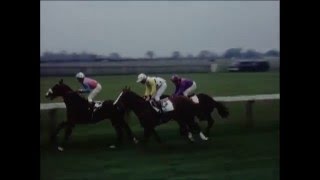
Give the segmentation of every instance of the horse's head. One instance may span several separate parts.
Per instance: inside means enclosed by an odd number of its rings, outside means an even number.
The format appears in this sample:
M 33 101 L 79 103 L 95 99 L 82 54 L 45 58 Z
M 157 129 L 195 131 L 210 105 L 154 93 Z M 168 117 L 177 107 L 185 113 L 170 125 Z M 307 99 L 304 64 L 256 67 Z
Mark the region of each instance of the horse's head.
M 63 79 L 61 79 L 58 84 L 55 84 L 51 89 L 50 87 L 45 96 L 46 98 L 50 98 L 51 100 L 57 97 L 62 96 L 63 96 L 68 92 L 72 91 L 72 89 L 70 87 L 63 83 Z
M 117 98 L 114 102 L 114 105 L 119 105 L 121 104 L 127 106 L 125 105 L 129 102 L 127 101 L 131 101 L 132 97 L 139 96 L 137 95 L 132 91 L 131 91 L 130 87 L 126 87 L 128 86 L 124 87 L 120 93 Z
M 124 97 L 126 97 L 128 93 L 130 90 L 130 88 L 126 86 L 125 86 L 120 93 L 116 99 L 113 104 L 115 105 L 119 105 L 119 103 L 121 103 Z

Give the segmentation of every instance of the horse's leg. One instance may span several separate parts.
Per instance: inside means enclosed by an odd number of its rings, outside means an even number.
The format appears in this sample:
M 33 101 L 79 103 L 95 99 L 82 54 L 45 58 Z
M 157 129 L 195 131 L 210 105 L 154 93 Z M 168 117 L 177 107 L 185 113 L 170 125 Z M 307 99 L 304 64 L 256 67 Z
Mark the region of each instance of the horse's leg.
M 207 127 L 205 133 L 208 137 L 209 136 L 210 130 L 212 127 L 215 121 L 214 120 L 210 114 L 208 114 L 207 119 Z
M 56 138 L 62 128 L 63 128 L 68 124 L 66 123 L 68 122 L 64 121 L 60 123 L 53 134 L 52 134 L 50 138 L 51 142 L 56 144 Z
M 189 121 L 187 121 L 189 125 L 189 128 L 190 126 L 192 132 L 195 133 L 199 133 L 199 135 L 201 139 L 206 141 L 207 139 L 208 141 L 208 137 L 205 136 L 201 130 L 199 124 L 193 120 L 195 119 L 193 118 L 189 119 L 187 120 Z
M 180 135 L 185 136 L 187 136 L 189 132 L 187 126 L 180 125 Z
M 123 121 L 123 127 L 125 130 L 129 138 L 129 140 L 134 140 L 132 141 L 136 144 L 139 142 L 135 136 L 134 136 L 132 131 L 127 122 Z
M 187 138 L 190 142 L 194 142 L 194 140 L 193 136 L 188 127 L 186 124 L 181 122 L 182 121 L 177 121 L 179 125 L 180 129 L 180 135 L 185 136 L 183 137 L 187 137 Z
M 152 132 L 151 128 L 147 127 L 145 127 L 144 130 L 144 134 L 143 145 L 146 145 L 149 140 L 150 137 Z
M 117 125 L 115 126 L 114 127 L 117 135 L 117 139 L 115 144 L 118 146 L 122 145 L 123 143 L 123 134 L 121 126 Z
M 113 126 L 115 130 L 117 135 L 117 139 L 115 144 L 118 146 L 122 144 L 123 140 L 123 134 L 122 129 L 120 123 L 117 119 L 111 119 L 112 126 Z M 110 147 L 112 147 L 111 145 Z
M 61 146 L 58 146 L 58 150 L 63 151 L 65 146 L 68 141 L 70 136 L 71 136 L 73 128 L 74 128 L 74 125 L 69 123 L 68 125 L 67 123 L 67 126 L 65 130 L 65 133 L 64 140 Z
M 162 141 L 158 134 L 157 133 L 153 127 L 151 131 L 152 132 L 155 138 L 158 143 L 162 143 Z

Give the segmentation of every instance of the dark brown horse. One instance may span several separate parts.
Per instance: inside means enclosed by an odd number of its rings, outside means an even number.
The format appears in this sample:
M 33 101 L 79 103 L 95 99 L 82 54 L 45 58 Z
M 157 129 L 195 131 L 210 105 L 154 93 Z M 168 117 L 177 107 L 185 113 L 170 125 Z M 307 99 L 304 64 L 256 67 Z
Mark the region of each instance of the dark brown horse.
M 106 119 L 110 119 L 113 127 L 115 128 L 117 135 L 117 140 L 116 145 L 121 145 L 123 138 L 123 134 L 122 130 L 124 129 L 128 135 L 128 137 L 136 143 L 137 141 L 128 125 L 124 120 L 125 112 L 124 108 L 121 108 L 120 104 L 116 106 L 113 105 L 113 101 L 109 100 L 103 101 L 102 106 L 94 111 L 88 101 L 88 100 L 78 94 L 78 92 L 72 90 L 70 87 L 63 83 L 62 78 L 59 83 L 50 88 L 46 94 L 46 97 L 51 99 L 51 100 L 57 97 L 62 97 L 66 106 L 67 119 L 59 124 L 57 128 L 51 137 L 53 143 L 57 144 L 56 137 L 62 128 L 66 128 L 65 131 L 63 146 L 57 146 L 60 151 L 63 151 L 63 147 L 65 145 L 69 138 L 75 125 L 78 124 L 92 124 Z
M 199 107 L 199 112 L 197 115 L 198 119 L 201 121 L 207 121 L 207 125 L 205 133 L 208 136 L 210 132 L 210 130 L 214 123 L 214 120 L 212 116 L 211 115 L 214 110 L 217 109 L 219 114 L 222 118 L 227 118 L 229 115 L 229 111 L 227 107 L 223 104 L 222 103 L 217 101 L 213 98 L 206 94 L 202 93 L 197 93 L 199 94 L 194 94 L 188 97 L 190 98 L 194 95 L 196 95 L 198 99 L 198 102 L 196 103 Z M 169 95 L 162 95 L 161 98 L 162 99 L 170 97 Z
M 156 140 L 160 143 L 162 142 L 155 130 L 155 127 L 160 124 L 159 122 L 161 117 L 159 117 L 158 113 L 154 110 L 149 101 L 147 101 L 143 98 L 135 93 L 128 88 L 124 88 L 115 101 L 114 104 L 120 103 L 126 108 L 130 109 L 135 113 L 139 120 L 141 125 L 144 129 L 144 142 L 146 143 L 151 135 L 153 134 Z M 180 96 L 178 97 L 173 97 L 168 99 L 173 103 L 174 110 L 165 112 L 162 118 L 165 118 L 169 120 L 172 119 L 176 120 L 180 127 L 180 131 L 184 131 L 189 128 L 190 130 L 188 134 L 189 141 L 194 141 L 191 133 L 195 134 L 199 134 L 199 135 L 202 140 L 209 140 L 201 131 L 199 126 L 194 119 L 197 113 L 197 106 L 189 99 L 186 97 Z

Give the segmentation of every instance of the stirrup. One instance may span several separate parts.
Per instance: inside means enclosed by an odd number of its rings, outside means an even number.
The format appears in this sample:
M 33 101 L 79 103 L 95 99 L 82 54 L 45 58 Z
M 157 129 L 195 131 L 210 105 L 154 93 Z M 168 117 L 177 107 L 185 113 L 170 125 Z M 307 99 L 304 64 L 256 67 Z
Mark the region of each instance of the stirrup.
M 189 98 L 190 98 L 196 95 L 195 93 L 192 93 L 186 96 Z
M 159 109 L 159 113 L 162 114 L 163 112 L 162 107 L 162 103 L 159 101 L 155 101 L 155 104 L 158 109 Z

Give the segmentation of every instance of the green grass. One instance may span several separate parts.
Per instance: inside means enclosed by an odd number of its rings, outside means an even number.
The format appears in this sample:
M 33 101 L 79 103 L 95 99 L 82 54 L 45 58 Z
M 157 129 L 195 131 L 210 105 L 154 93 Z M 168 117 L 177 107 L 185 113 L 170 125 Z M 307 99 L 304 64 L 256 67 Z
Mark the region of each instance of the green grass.
M 184 77 L 193 78 L 196 82 L 198 87 L 197 92 L 206 93 L 213 96 L 235 95 L 250 94 L 260 94 L 279 93 L 279 73 L 272 73 L 269 72 L 265 73 L 203 73 L 183 74 Z M 101 93 L 97 97 L 97 99 L 115 99 L 120 92 L 124 86 L 130 86 L 133 91 L 143 94 L 144 92 L 144 87 L 140 84 L 136 84 L 137 75 L 119 75 L 115 76 L 97 76 L 93 78 L 97 79 L 101 84 L 103 89 Z M 58 82 L 60 78 L 40 78 L 40 102 L 50 102 L 49 100 L 45 99 L 44 95 L 47 91 L 49 87 L 50 89 L 54 84 Z M 70 86 L 71 88 L 76 89 L 80 87 L 80 84 L 76 81 L 75 77 L 64 77 L 64 82 Z M 170 95 L 174 90 L 174 85 L 169 81 L 171 74 L 161 74 L 159 75 L 167 80 L 168 87 L 165 93 Z M 59 102 L 59 99 L 55 100 Z
M 256 102 L 254 106 L 254 112 L 255 126 L 249 130 L 245 126 L 245 107 L 243 102 L 226 104 L 231 113 L 229 119 L 223 120 L 216 113 L 212 114 L 217 121 L 211 132 L 209 142 L 198 142 L 194 144 L 187 143 L 178 133 L 178 125 L 174 122 L 170 122 L 157 128 L 158 135 L 168 144 L 170 148 L 165 148 L 159 145 L 151 138 L 149 145 L 146 149 L 127 143 L 123 148 L 115 150 L 108 149 L 107 145 L 115 140 L 115 133 L 109 121 L 101 122 L 94 125 L 84 125 L 76 126 L 66 150 L 62 153 L 51 150 L 48 144 L 48 126 L 47 122 L 48 116 L 46 112 L 41 112 L 42 131 L 40 135 L 41 153 L 41 179 L 51 180 L 66 179 L 140 179 L 223 179 L 229 180 L 258 179 L 266 180 L 279 178 L 279 101 L 272 101 L 268 102 Z M 279 93 L 279 73 L 211 73 L 207 74 L 186 74 L 187 77 L 191 77 L 197 81 L 198 90 L 215 96 L 249 94 Z M 130 85 L 134 91 L 143 93 L 143 87 L 135 83 L 136 76 L 100 76 L 95 78 L 99 80 L 104 88 L 97 99 L 114 99 L 125 85 Z M 45 91 L 56 83 L 60 78 L 40 78 L 41 87 L 40 102 L 51 102 L 43 98 Z M 135 134 L 140 138 L 143 132 L 135 116 L 131 115 L 129 122 Z M 73 88 L 79 87 L 74 77 L 65 77 L 65 82 Z M 58 110 L 59 121 L 65 120 L 65 110 Z M 167 93 L 172 92 L 173 85 L 169 82 Z M 201 127 L 205 127 L 207 123 L 201 122 Z M 171 75 L 160 75 L 168 79 Z M 62 100 L 58 98 L 55 102 Z

